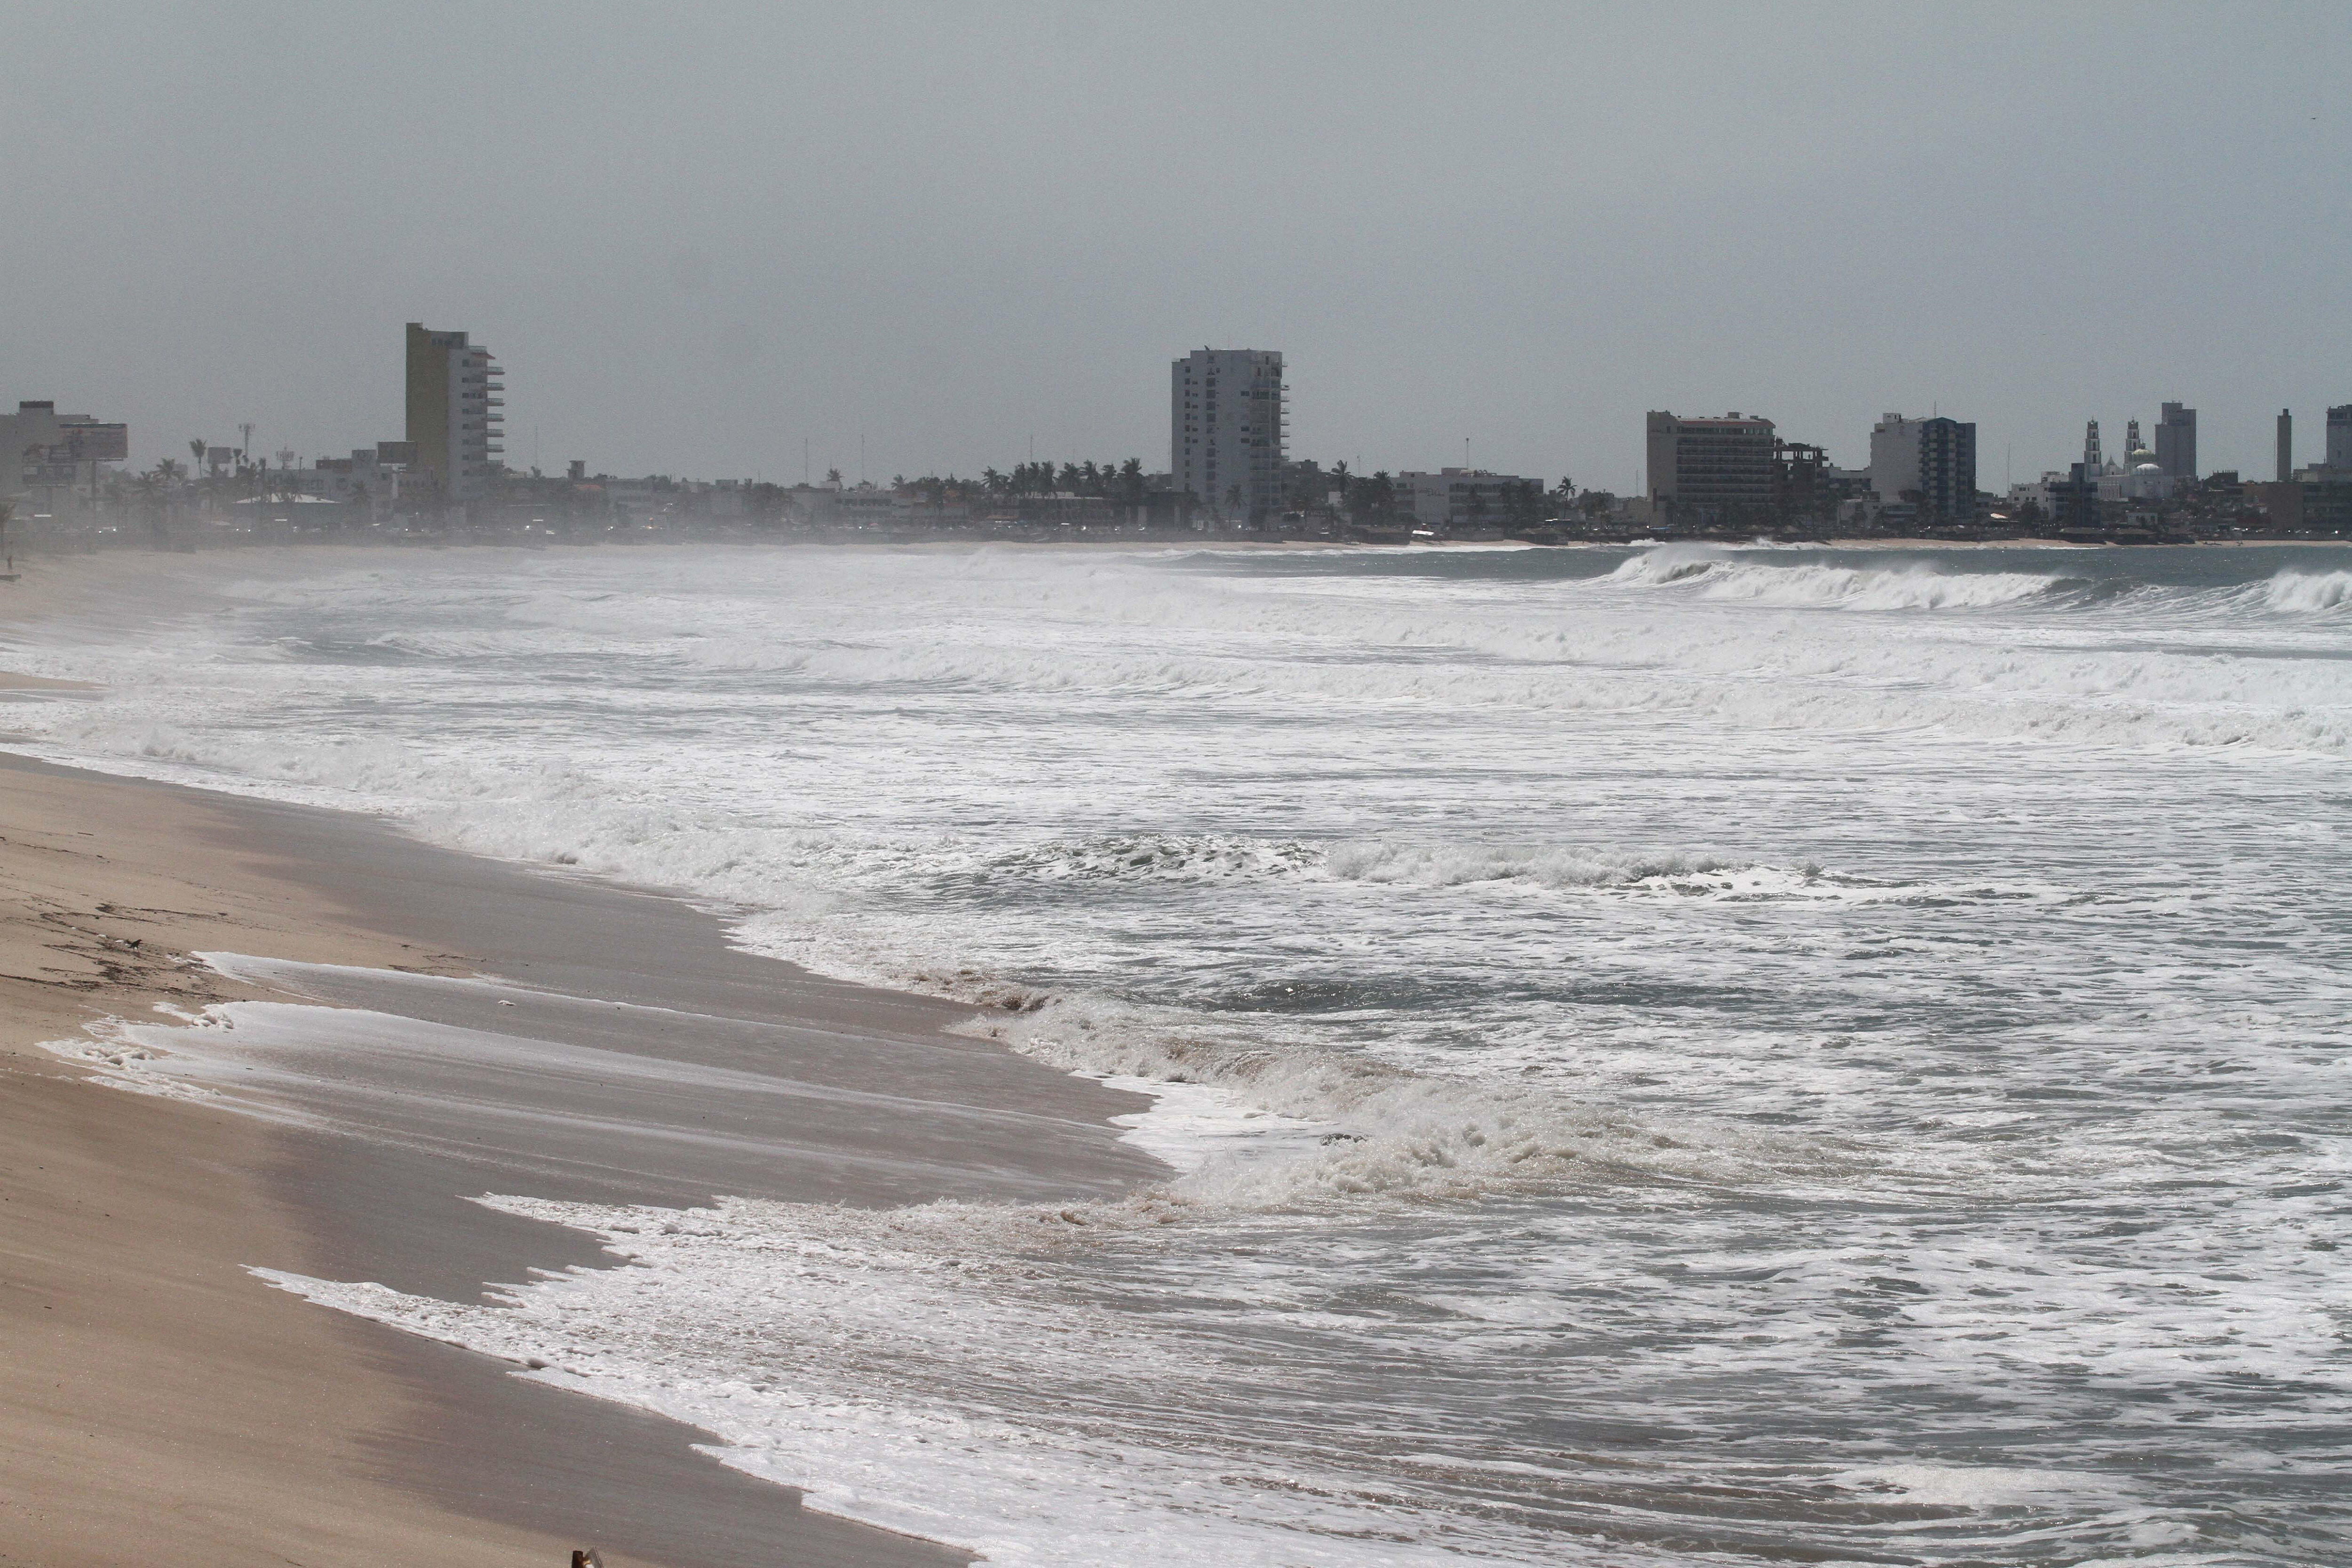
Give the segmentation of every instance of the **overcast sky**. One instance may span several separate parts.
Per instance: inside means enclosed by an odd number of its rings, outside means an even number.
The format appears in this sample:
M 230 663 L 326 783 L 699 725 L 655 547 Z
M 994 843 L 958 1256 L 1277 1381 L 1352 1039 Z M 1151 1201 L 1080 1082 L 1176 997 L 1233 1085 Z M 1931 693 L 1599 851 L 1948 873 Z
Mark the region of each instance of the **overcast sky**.
M 315 456 L 402 435 L 402 323 L 470 330 L 507 367 L 510 463 L 797 480 L 803 458 L 881 479 L 1044 458 L 1167 459 L 1167 361 L 1196 345 L 1278 348 L 1288 356 L 1294 454 L 1396 469 L 1461 462 L 1622 490 L 1634 482 L 1644 409 L 1759 413 L 1856 465 L 1881 409 L 1976 419 L 1983 486 L 2066 461 L 2091 416 L 2109 433 L 2177 398 L 2200 409 L 2202 463 L 2269 477 L 2273 416 L 2293 405 L 2305 458 L 2317 458 L 2323 405 L 2352 396 L 2352 5 L 29 5 L 0 0 L 0 399 L 44 398 L 131 425 L 140 463 L 255 423 L 257 447 Z

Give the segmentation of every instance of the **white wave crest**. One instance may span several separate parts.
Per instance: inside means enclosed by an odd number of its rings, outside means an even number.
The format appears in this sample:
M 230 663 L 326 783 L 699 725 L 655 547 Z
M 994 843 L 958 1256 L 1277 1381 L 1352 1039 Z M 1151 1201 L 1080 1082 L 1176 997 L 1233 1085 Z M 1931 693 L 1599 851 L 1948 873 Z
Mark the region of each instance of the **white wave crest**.
M 2340 610 L 2352 604 L 2352 571 L 2337 571 L 2322 574 L 2282 572 L 2262 585 L 2264 606 L 2276 613 L 2308 614 Z
M 1217 881 L 1290 874 L 1304 870 L 1318 862 L 1318 851 L 1292 840 L 1262 840 L 1226 835 L 1182 835 L 1141 833 L 1047 842 L 995 858 L 984 867 L 991 875 L 1014 875 L 1052 881 L 1150 880 Z
M 1727 885 L 1731 877 L 1753 868 L 1711 856 L 1673 852 L 1635 853 L 1567 847 L 1525 847 L 1468 844 L 1418 844 L 1379 840 L 1343 843 L 1328 850 L 1324 860 L 1332 877 L 1344 880 L 1442 888 L 1499 882 L 1549 889 L 1661 887 L 1671 883 L 1694 888 L 1703 880 Z
M 947 1203 L 881 1213 L 731 1199 L 687 1212 L 488 1196 L 491 1210 L 592 1232 L 631 1266 L 551 1274 L 474 1304 L 257 1268 L 259 1278 L 311 1301 L 510 1362 L 533 1380 L 647 1407 L 720 1435 L 722 1462 L 805 1490 L 811 1509 L 960 1546 L 1006 1568 L 1076 1568 L 1148 1563 L 1171 1568 L 1408 1568 L 1417 1564 L 1627 1560 L 1519 1523 L 1506 1510 L 1461 1510 L 1419 1463 L 1386 1464 L 1357 1444 L 1282 1442 L 1279 1421 L 1235 1415 L 1235 1397 L 1267 1377 L 1307 1398 L 1319 1368 L 1296 1349 L 1242 1381 L 1224 1343 L 1104 1295 L 1101 1271 L 1124 1265 L 1222 1293 L 1215 1276 L 1181 1272 L 1187 1215 L 1163 1207 L 1004 1208 Z M 1256 1327 L 1267 1320 L 1258 1302 L 1229 1293 L 1225 1311 Z
M 1496 884 L 1541 889 L 1619 889 L 1692 894 L 1769 896 L 1775 892 L 1800 893 L 1815 885 L 1864 886 L 1824 877 L 1818 868 L 1775 868 L 1682 851 L 1626 851 L 1566 847 L 1354 839 L 1322 846 L 1296 839 L 1261 839 L 1228 835 L 1181 835 L 1150 833 L 1049 841 L 989 858 L 974 868 L 987 877 L 1017 876 L 1048 881 L 1232 881 L 1306 875 L 1339 881 L 1444 889 Z
M 1308 1046 L 1266 1045 L 1166 1010 L 1101 1004 L 1089 998 L 1007 994 L 961 1031 L 998 1042 L 1067 1072 L 1119 1079 L 1150 1093 L 1151 1084 L 1199 1085 L 1283 1121 L 1279 1152 L 1241 1150 L 1209 1159 L 1165 1189 L 1170 1197 L 1226 1212 L 1289 1211 L 1385 1199 L 1463 1199 L 1517 1191 L 1652 1183 L 1747 1184 L 1845 1168 L 1855 1153 L 1744 1124 L 1700 1117 L 1670 1117 L 1585 1103 L 1546 1087 L 1475 1082 L 1409 1071 L 1370 1058 Z M 1319 1140 L 1295 1136 L 1301 1128 L 1319 1131 Z
M 1778 565 L 1670 547 L 1629 559 L 1613 573 L 1610 580 L 1642 586 L 1693 585 L 1705 598 L 1798 607 L 1817 606 L 1872 611 L 1997 607 L 2045 595 L 2063 580 L 2054 576 L 2012 573 L 1946 573 L 1925 567 L 1843 566 L 1822 562 Z

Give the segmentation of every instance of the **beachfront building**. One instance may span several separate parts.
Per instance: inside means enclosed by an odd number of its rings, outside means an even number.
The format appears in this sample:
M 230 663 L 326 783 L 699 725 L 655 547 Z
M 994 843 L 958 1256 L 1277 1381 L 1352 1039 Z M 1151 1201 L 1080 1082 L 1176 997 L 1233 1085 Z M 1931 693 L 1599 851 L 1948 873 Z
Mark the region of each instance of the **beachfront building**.
M 501 373 L 487 347 L 470 343 L 466 331 L 432 331 L 415 321 L 406 327 L 406 441 L 415 450 L 410 483 L 426 487 L 443 507 L 463 507 L 487 499 L 491 481 L 503 470 Z
M 2328 406 L 2326 416 L 2324 460 L 2326 468 L 2339 472 L 2352 472 L 2352 405 Z
M 1535 521 L 1528 513 L 1539 510 L 1544 488 L 1541 480 L 1464 468 L 1445 468 L 1434 472 L 1405 471 L 1395 476 L 1398 510 L 1410 510 L 1418 527 L 1433 531 L 1460 531 L 1517 525 Z
M 1921 517 L 1949 521 L 1967 518 L 1974 512 L 1976 498 L 1976 426 L 1945 417 L 1912 418 L 1891 412 L 1884 414 L 1871 434 L 1870 487 L 1882 504 L 1915 502 Z
M 1287 418 L 1283 355 L 1277 351 L 1202 349 L 1171 363 L 1171 465 L 1174 489 L 1194 497 L 1201 513 L 1216 521 L 1256 525 L 1280 511 Z
M 304 487 L 311 493 L 373 520 L 385 518 L 402 509 L 403 489 L 415 456 L 412 443 L 383 441 L 372 447 L 354 448 L 347 458 L 320 458 L 310 483 Z
M 78 485 L 87 485 L 94 495 L 102 468 L 127 460 L 127 425 L 99 421 L 86 414 L 58 414 L 54 401 L 21 401 L 13 416 L 0 415 L 0 500 L 24 500 L 48 510 L 72 500 Z
M 1776 495 L 1775 428 L 1771 420 L 1732 413 L 1719 418 L 1685 418 L 1661 410 L 1647 414 L 1646 449 L 1649 499 L 1657 514 L 1710 524 L 1763 518 L 1771 511 Z
M 2197 449 L 2197 411 L 2175 402 L 2162 403 L 2159 420 L 2155 426 L 2153 454 L 2159 469 L 2168 479 L 2178 482 L 2193 481 L 2198 476 Z

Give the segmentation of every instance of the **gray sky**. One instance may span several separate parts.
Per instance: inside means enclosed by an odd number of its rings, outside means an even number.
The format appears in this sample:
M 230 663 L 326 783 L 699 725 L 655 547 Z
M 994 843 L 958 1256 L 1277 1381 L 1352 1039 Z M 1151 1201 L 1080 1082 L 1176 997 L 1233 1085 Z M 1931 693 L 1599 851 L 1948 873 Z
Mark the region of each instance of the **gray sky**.
M 0 399 L 43 397 L 131 423 L 141 463 L 254 421 L 257 446 L 314 456 L 401 434 L 401 324 L 470 329 L 507 366 L 510 463 L 797 479 L 803 458 L 887 477 L 1045 457 L 1167 460 L 1167 361 L 1198 345 L 1276 347 L 1288 354 L 1295 454 L 1398 469 L 1461 462 L 1623 489 L 1634 481 L 1644 409 L 1761 413 L 1855 465 L 1882 408 L 1977 419 L 1983 485 L 2065 461 L 2094 416 L 2110 434 L 2171 397 L 2200 408 L 2202 462 L 2268 477 L 2273 416 L 2290 405 L 2314 459 L 2324 404 L 2352 396 L 2352 5 L 34 5 L 0 1 Z

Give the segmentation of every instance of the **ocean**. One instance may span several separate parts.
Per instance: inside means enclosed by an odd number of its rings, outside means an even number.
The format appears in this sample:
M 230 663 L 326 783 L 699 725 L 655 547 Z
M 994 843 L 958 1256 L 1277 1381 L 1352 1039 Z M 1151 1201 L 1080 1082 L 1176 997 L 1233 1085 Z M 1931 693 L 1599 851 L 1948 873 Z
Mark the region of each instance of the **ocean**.
M 691 1212 L 483 1199 L 602 1237 L 626 1265 L 545 1277 L 479 1304 L 289 1276 L 279 1282 L 339 1308 L 541 1366 L 533 1375 L 684 1417 L 721 1435 L 728 1462 L 807 1489 L 812 1505 L 1037 1565 L 1782 1563 L 2323 1564 L 2352 1558 L 2352 573 L 2336 552 L 2264 549 L 1866 551 L 1666 547 L 1395 551 L 606 548 L 203 558 L 178 612 L 99 607 L 29 632 L 9 663 L 110 691 L 11 709 L 22 749 L 81 764 L 385 815 L 438 844 L 674 890 L 724 913 L 740 944 L 827 973 L 966 1002 L 970 1034 L 1159 1098 L 1127 1134 L 1175 1171 L 1126 1201 L 859 1210 L 738 1200 Z

